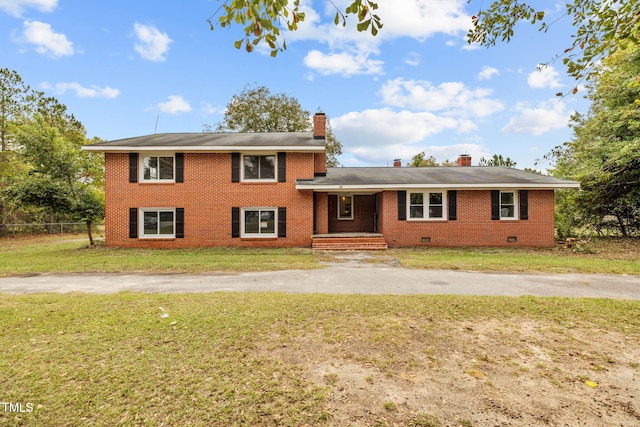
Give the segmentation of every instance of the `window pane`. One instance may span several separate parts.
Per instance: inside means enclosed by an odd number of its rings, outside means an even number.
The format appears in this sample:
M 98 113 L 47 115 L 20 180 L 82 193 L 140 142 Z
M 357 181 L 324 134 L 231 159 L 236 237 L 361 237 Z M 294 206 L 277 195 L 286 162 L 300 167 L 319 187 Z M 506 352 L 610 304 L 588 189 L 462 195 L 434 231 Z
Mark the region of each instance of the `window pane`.
M 244 211 L 245 218 L 244 227 L 244 234 L 259 234 L 259 211 L 255 211 Z
M 158 179 L 158 157 L 144 157 L 143 162 L 143 179 L 147 180 L 152 179 Z
M 410 204 L 412 205 L 416 205 L 416 204 L 420 205 L 423 204 L 423 193 L 410 193 Z
M 422 218 L 424 217 L 424 213 L 423 206 L 411 206 L 410 209 L 410 218 Z
M 512 205 L 514 204 L 514 193 L 512 192 L 502 192 L 501 195 L 501 204 Z
M 443 201 L 443 197 L 442 193 L 429 193 L 429 204 L 432 205 L 442 205 Z
M 159 179 L 163 179 L 172 180 L 173 178 L 173 157 L 159 157 Z
M 244 156 L 244 179 L 259 179 L 259 156 Z
M 158 212 L 143 212 L 143 234 L 148 235 L 153 235 L 158 233 Z
M 173 235 L 173 212 L 168 212 L 159 212 L 160 223 L 159 226 L 159 234 L 164 235 Z
M 343 218 L 348 219 L 352 218 L 352 196 L 338 196 L 339 204 L 339 209 L 338 214 L 339 218 Z
M 430 206 L 429 209 L 429 218 L 442 218 L 443 216 L 443 207 L 441 206 Z
M 515 216 L 515 208 L 512 204 L 511 206 L 503 205 L 501 208 L 501 217 L 504 218 L 514 218 Z
M 275 156 L 260 156 L 260 179 L 275 179 Z
M 275 233 L 275 211 L 260 211 L 260 233 L 272 234 Z

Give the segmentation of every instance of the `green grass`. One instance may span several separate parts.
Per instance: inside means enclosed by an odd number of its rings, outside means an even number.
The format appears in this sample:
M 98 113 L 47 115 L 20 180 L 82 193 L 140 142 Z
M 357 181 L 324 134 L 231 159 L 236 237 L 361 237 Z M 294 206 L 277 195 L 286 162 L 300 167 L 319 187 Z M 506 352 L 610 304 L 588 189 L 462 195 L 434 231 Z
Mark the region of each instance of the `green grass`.
M 394 376 L 420 365 L 418 348 L 428 348 L 445 358 L 449 348 L 466 355 L 476 347 L 467 340 L 451 340 L 459 326 L 492 318 L 512 325 L 515 321 L 539 321 L 551 328 L 591 331 L 595 335 L 617 333 L 638 339 L 640 328 L 640 302 L 592 299 L 425 296 L 368 296 L 288 295 L 272 293 L 220 293 L 192 295 L 167 295 L 122 293 L 110 295 L 71 294 L 4 295 L 0 301 L 0 379 L 3 401 L 34 404 L 32 413 L 14 414 L 0 411 L 0 424 L 29 426 L 122 425 L 238 426 L 243 425 L 327 425 L 332 422 L 327 412 L 327 392 L 333 381 L 315 383 L 304 373 L 305 365 L 293 356 L 297 354 L 340 362 L 340 357 L 352 358 Z M 417 415 L 413 425 L 433 425 L 437 418 Z M 571 340 L 557 333 L 556 342 L 548 342 L 549 349 L 558 347 L 557 339 Z
M 640 258 L 635 252 L 628 254 L 616 252 L 616 248 L 609 248 L 602 245 L 600 251 L 593 253 L 578 253 L 565 249 L 525 249 L 515 248 L 511 249 L 495 248 L 462 248 L 458 249 L 438 248 L 425 248 L 393 250 L 389 253 L 398 260 L 403 267 L 419 269 L 447 269 L 469 271 L 490 271 L 523 273 L 540 272 L 563 273 L 580 273 L 621 274 L 640 275 Z M 636 246 L 640 246 L 640 241 Z
M 0 276 L 41 273 L 130 272 L 191 273 L 258 271 L 269 271 L 289 269 L 313 269 L 322 267 L 321 261 L 335 261 L 331 253 L 317 253 L 307 248 L 269 249 L 245 248 L 151 249 L 130 249 L 97 247 L 89 248 L 83 240 L 77 241 L 78 236 L 41 236 L 27 239 L 0 238 Z M 394 258 L 404 268 L 511 272 L 592 273 L 640 275 L 640 240 L 626 239 L 603 239 L 581 246 L 579 251 L 559 247 L 547 249 L 507 248 L 404 248 L 370 253 L 372 257 L 371 262 L 386 262 Z
M 0 276 L 36 273 L 47 273 L 121 272 L 198 273 L 213 272 L 268 271 L 288 269 L 311 269 L 320 267 L 311 251 L 306 249 L 205 248 L 193 249 L 174 249 L 170 250 L 105 248 L 101 246 L 90 248 L 84 242 L 72 241 L 62 241 L 58 238 L 53 240 L 20 241 L 8 239 L 0 240 Z

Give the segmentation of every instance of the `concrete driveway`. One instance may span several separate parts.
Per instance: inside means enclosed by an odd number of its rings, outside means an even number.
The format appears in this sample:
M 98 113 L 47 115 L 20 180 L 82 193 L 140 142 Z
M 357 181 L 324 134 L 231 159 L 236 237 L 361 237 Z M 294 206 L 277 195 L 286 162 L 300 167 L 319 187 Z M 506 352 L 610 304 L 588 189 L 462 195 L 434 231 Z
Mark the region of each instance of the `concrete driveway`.
M 411 270 L 387 265 L 364 263 L 357 257 L 352 257 L 345 262 L 329 263 L 326 268 L 314 270 L 292 270 L 272 272 L 198 275 L 186 274 L 47 274 L 24 277 L 0 278 L 0 292 L 8 293 L 69 292 L 84 292 L 101 294 L 128 291 L 156 293 L 194 293 L 224 291 L 267 291 L 291 293 L 354 294 L 457 294 L 478 295 L 587 297 L 640 300 L 640 277 L 623 275 L 545 274 L 513 274 L 466 272 L 442 270 Z

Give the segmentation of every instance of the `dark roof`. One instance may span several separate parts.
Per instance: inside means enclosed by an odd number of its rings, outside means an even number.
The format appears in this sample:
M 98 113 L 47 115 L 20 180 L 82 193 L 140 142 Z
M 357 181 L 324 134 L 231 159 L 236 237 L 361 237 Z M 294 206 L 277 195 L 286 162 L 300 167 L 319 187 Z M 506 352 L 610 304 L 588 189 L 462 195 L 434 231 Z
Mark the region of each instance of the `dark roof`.
M 139 150 L 143 151 L 158 150 L 166 150 L 221 151 L 235 148 L 240 149 L 279 148 L 291 148 L 297 151 L 305 150 L 314 151 L 324 150 L 325 138 L 314 139 L 312 132 L 279 132 L 257 133 L 203 133 L 169 133 L 148 135 L 92 144 L 82 147 L 86 150 L 93 151 L 116 151 Z
M 332 189 L 336 190 L 422 187 L 461 188 L 490 188 L 507 187 L 530 188 L 579 188 L 579 183 L 548 176 L 507 167 L 424 167 L 420 168 L 404 167 L 346 167 L 344 168 L 328 168 L 326 176 L 319 176 L 311 180 L 297 180 L 298 189 Z

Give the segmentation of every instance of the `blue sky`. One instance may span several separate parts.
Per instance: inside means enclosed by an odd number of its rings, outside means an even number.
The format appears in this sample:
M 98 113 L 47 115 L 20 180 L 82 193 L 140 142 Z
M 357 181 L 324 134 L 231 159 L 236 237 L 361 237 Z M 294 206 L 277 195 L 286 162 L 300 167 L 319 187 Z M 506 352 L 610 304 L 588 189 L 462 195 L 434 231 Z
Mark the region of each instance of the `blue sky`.
M 440 160 L 455 160 L 460 153 L 471 153 L 474 162 L 497 153 L 515 160 L 518 168 L 531 167 L 555 146 L 571 138 L 568 120 L 573 111 L 586 112 L 589 104 L 583 97 L 586 91 L 563 98 L 554 96 L 559 91 L 569 92 L 575 83 L 567 76 L 561 61 L 536 72 L 537 65 L 551 59 L 570 45 L 570 19 L 562 18 L 545 34 L 532 25 L 522 23 L 511 42 L 488 49 L 467 44 L 465 37 L 473 14 L 483 2 L 476 0 L 379 0 L 383 28 L 377 37 L 356 32 L 353 19 L 346 28 L 333 26 L 335 11 L 329 2 L 301 0 L 307 16 L 299 31 L 285 35 L 289 48 L 274 59 L 263 49 L 249 54 L 232 46 L 242 35 L 241 26 L 211 31 L 206 21 L 221 4 L 214 0 L 181 1 L 173 0 L 148 1 L 0 0 L 0 67 L 16 70 L 28 85 L 60 100 L 85 126 L 89 136 L 110 140 L 161 132 L 201 132 L 203 125 L 221 122 L 227 102 L 248 84 L 264 85 L 273 92 L 295 97 L 309 112 L 324 111 L 329 118 L 334 133 L 344 146 L 340 160 L 344 166 L 386 166 L 398 157 L 405 163 L 422 150 Z M 562 15 L 562 3 L 544 2 L 550 21 Z M 343 9 L 347 1 L 333 1 Z M 543 169 L 549 165 L 543 162 L 536 168 Z

